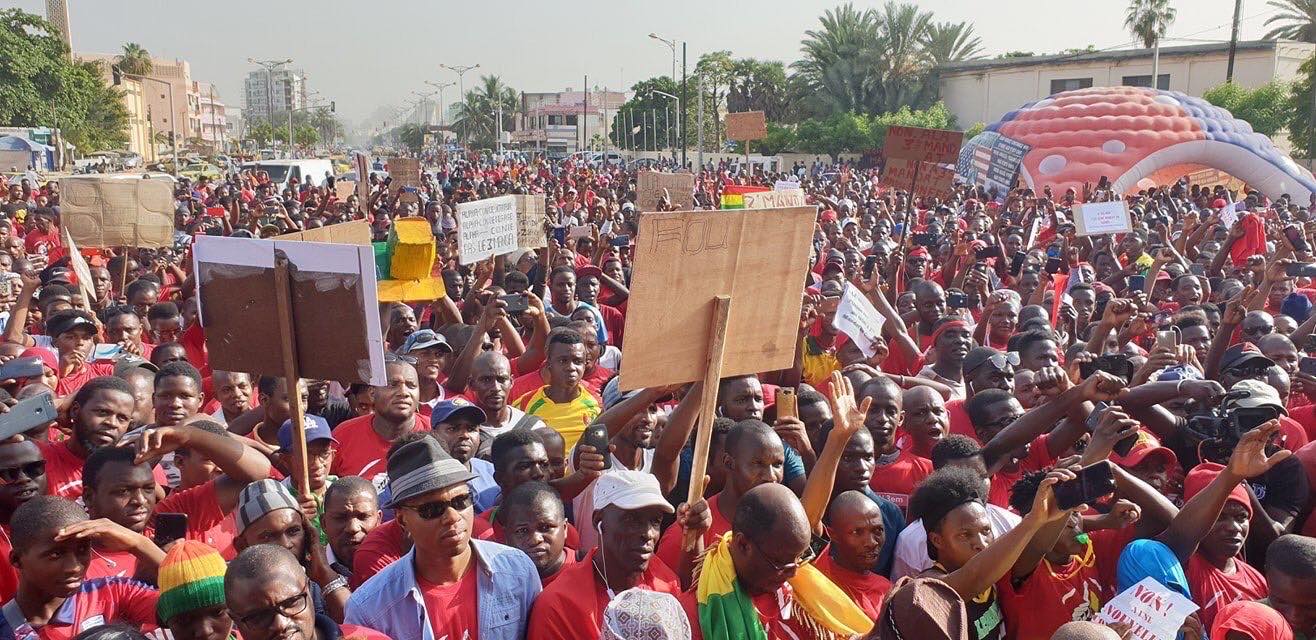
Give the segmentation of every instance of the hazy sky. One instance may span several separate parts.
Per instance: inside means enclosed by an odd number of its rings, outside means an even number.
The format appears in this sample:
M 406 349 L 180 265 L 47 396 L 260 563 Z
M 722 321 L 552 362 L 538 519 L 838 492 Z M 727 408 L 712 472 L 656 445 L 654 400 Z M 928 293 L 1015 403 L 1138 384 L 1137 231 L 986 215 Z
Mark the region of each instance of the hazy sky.
M 689 66 L 704 52 L 727 49 L 737 57 L 795 61 L 804 32 L 818 27 L 818 16 L 840 2 L 765 0 L 504 0 L 498 1 L 402 0 L 293 2 L 285 0 L 69 0 L 75 51 L 117 53 L 124 42 L 137 42 L 156 55 L 189 60 L 193 79 L 214 82 L 226 103 L 242 106 L 242 79 L 252 67 L 246 59 L 291 59 L 307 72 L 309 86 L 337 103 L 339 114 L 353 124 L 375 114 L 381 105 L 398 105 L 411 98 L 411 91 L 432 91 L 423 80 L 449 82 L 457 77 L 437 65 L 482 65 L 464 78 L 470 88 L 479 74 L 494 73 L 518 91 L 579 90 L 587 73 L 591 84 L 614 89 L 647 77 L 670 73 L 671 59 L 667 47 L 647 37 L 650 32 L 688 42 Z M 922 0 L 916 3 L 942 20 L 971 21 L 989 56 L 1010 50 L 1053 52 L 1072 47 L 1120 48 L 1133 42 L 1123 26 L 1125 0 Z M 1170 30 L 1171 44 L 1228 40 L 1233 0 L 1173 0 L 1179 17 Z M 1254 40 L 1265 34 L 1264 20 L 1276 12 L 1260 0 L 1244 0 L 1241 38 Z M 45 0 L 0 0 L 0 4 L 44 14 Z M 445 92 L 448 103 L 456 96 L 455 86 Z M 875 2 L 855 2 L 858 7 L 880 6 Z

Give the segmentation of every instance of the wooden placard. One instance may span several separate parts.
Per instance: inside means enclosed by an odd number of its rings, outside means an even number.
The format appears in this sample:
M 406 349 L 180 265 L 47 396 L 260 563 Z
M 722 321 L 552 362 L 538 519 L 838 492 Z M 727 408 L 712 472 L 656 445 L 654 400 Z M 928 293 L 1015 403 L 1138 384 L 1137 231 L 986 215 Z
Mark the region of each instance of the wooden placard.
M 624 390 L 702 380 L 706 372 L 713 300 L 721 295 L 743 302 L 731 305 L 721 376 L 730 376 L 788 368 L 794 360 L 802 293 L 816 214 L 813 207 L 646 213 L 640 216 L 626 326 L 628 353 L 620 384 Z
M 341 180 L 336 180 L 334 185 L 335 191 L 335 198 L 340 202 L 345 202 L 348 198 L 354 194 L 357 189 L 357 184 L 355 181 Z
M 99 175 L 95 176 L 74 176 L 60 179 L 61 201 L 60 211 L 61 225 L 69 230 L 70 236 L 81 248 L 139 247 L 158 248 L 174 246 L 174 191 L 176 184 L 172 177 L 156 175 L 147 177 L 138 175 Z
M 639 211 L 646 212 L 657 211 L 658 202 L 665 194 L 669 196 L 676 210 L 693 210 L 693 194 L 695 182 L 695 175 L 688 173 L 671 173 L 641 170 L 638 175 L 636 192 L 637 196 L 636 205 Z
M 955 172 L 939 165 L 927 162 L 920 162 L 913 160 L 892 158 L 887 160 L 882 176 L 882 184 L 897 189 L 920 195 L 937 197 L 943 200 L 949 200 L 953 197 Z M 915 167 L 917 167 L 917 176 L 915 176 Z
M 751 141 L 765 138 L 767 134 L 765 111 L 749 111 L 748 112 L 728 113 L 725 118 L 726 139 L 740 141 Z
M 275 236 L 275 240 L 285 240 L 311 242 L 322 242 L 370 246 L 372 239 L 371 229 L 369 223 L 363 220 L 358 220 Z
M 287 279 L 291 298 L 292 330 L 300 375 L 308 378 L 382 385 L 385 380 L 383 360 L 384 351 L 373 250 L 370 246 L 222 237 L 201 235 L 195 240 L 193 257 L 200 303 L 200 315 L 205 331 L 210 364 L 217 369 L 275 376 L 286 375 L 281 333 L 270 329 L 279 309 L 278 279 L 276 275 L 276 251 L 286 256 L 291 272 Z
M 546 215 L 546 196 L 542 194 L 533 195 L 515 195 L 518 227 L 517 236 L 517 248 L 522 249 L 535 249 L 547 247 L 547 237 L 545 229 Z
M 963 140 L 963 133 L 958 131 L 899 126 L 891 126 L 888 131 L 884 144 L 884 154 L 887 159 L 895 158 L 955 165 Z

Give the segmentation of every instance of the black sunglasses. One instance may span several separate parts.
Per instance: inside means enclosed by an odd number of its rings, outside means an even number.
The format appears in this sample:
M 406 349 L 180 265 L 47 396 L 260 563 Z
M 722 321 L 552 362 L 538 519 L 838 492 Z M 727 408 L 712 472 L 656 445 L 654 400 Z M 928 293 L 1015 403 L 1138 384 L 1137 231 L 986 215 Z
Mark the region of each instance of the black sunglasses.
M 46 463 L 43 459 L 39 461 L 31 462 L 20 466 L 0 469 L 0 481 L 7 483 L 13 483 L 18 481 L 23 477 L 30 479 L 35 479 L 46 474 Z
M 414 506 L 402 504 L 401 508 L 413 511 L 421 518 L 425 520 L 433 520 L 444 516 L 450 508 L 459 512 L 464 511 L 473 505 L 473 498 L 469 492 L 455 497 L 447 501 L 437 500 Z

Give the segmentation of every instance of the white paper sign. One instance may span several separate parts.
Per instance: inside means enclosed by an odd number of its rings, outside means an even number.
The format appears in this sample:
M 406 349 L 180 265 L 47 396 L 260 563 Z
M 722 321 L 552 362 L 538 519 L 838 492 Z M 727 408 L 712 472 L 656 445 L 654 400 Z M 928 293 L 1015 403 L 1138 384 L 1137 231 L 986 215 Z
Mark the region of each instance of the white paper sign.
M 1237 206 L 1231 203 L 1225 207 L 1220 211 L 1220 220 L 1227 228 L 1231 228 L 1237 223 L 1239 216 Z
M 1098 616 L 1098 621 L 1106 623 L 1128 623 L 1131 628 L 1131 638 L 1138 640 L 1174 640 L 1186 617 L 1199 608 L 1192 601 L 1165 587 L 1152 577 L 1148 577 L 1117 595 L 1104 606 Z
M 518 225 L 516 199 L 511 195 L 457 204 L 459 258 L 460 264 L 467 265 L 498 255 L 509 253 L 517 249 Z
M 781 191 L 801 188 L 799 182 L 795 180 L 779 180 L 774 183 L 774 191 Z
M 1075 216 L 1076 233 L 1080 236 L 1090 236 L 1117 233 L 1126 233 L 1132 230 L 1130 217 L 1126 203 L 1122 200 L 1115 201 L 1084 203 L 1079 206 Z
M 876 353 L 876 343 L 882 340 L 882 330 L 885 319 L 864 294 L 853 285 L 847 284 L 843 292 L 832 323 L 834 328 L 846 334 L 861 350 L 868 359 Z
M 744 193 L 745 209 L 752 209 L 806 206 L 803 189 L 797 188 L 790 189 Z

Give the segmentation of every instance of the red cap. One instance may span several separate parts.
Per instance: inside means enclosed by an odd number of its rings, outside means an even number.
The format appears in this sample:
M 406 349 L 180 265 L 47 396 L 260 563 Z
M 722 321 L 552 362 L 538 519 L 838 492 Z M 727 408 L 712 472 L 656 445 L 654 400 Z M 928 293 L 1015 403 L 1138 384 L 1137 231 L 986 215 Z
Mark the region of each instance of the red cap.
M 909 251 L 907 258 L 919 257 L 930 258 L 930 254 L 926 248 L 922 246 L 917 246 Z
M 1226 468 L 1222 464 L 1206 462 L 1194 467 L 1187 475 L 1184 480 L 1184 500 L 1187 501 L 1200 492 L 1221 472 Z M 1237 502 L 1246 508 L 1250 517 L 1252 513 L 1250 498 L 1245 488 L 1240 484 L 1234 486 L 1227 499 Z
M 591 276 L 596 277 L 600 277 L 603 273 L 600 267 L 593 265 L 586 265 L 575 270 L 576 276 L 579 279 Z
M 1177 465 L 1177 457 L 1171 449 L 1161 446 L 1155 436 L 1144 430 L 1140 430 L 1137 435 L 1137 440 L 1126 455 L 1121 456 L 1114 452 L 1110 457 L 1111 461 L 1126 469 L 1134 467 L 1151 457 L 1159 457 L 1169 466 Z
M 828 209 L 823 211 L 821 215 L 821 220 L 829 222 L 833 222 L 837 220 L 837 216 L 836 212 L 830 209 Z
M 1222 198 L 1217 198 L 1212 201 L 1212 208 L 1218 209 L 1222 209 L 1227 206 L 1227 202 Z

